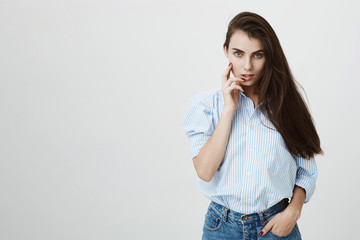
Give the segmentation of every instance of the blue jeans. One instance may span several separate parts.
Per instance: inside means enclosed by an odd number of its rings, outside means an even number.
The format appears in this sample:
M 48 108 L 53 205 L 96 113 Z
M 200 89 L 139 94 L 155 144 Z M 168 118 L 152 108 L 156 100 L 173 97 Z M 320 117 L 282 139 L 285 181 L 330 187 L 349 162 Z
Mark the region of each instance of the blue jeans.
M 290 234 L 283 236 L 276 235 L 271 230 L 265 235 L 260 237 L 259 234 L 265 225 L 278 213 L 283 211 L 289 205 L 289 198 L 284 198 L 283 200 L 271 207 L 261 212 L 249 214 L 243 214 L 229 209 L 213 201 L 210 204 L 207 211 L 203 228 L 202 240 L 220 240 L 224 239 L 228 240 L 233 239 L 250 240 L 261 239 L 265 240 L 270 239 L 299 240 L 301 240 L 301 236 L 297 222 Z

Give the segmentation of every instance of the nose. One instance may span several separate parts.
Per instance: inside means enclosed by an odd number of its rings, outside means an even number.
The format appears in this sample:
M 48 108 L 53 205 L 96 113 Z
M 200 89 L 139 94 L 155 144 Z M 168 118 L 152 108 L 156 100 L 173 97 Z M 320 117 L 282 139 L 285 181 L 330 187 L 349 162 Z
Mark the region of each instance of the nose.
M 252 65 L 251 58 L 249 57 L 244 60 L 245 61 L 244 64 L 244 70 L 247 71 L 251 71 L 252 69 Z

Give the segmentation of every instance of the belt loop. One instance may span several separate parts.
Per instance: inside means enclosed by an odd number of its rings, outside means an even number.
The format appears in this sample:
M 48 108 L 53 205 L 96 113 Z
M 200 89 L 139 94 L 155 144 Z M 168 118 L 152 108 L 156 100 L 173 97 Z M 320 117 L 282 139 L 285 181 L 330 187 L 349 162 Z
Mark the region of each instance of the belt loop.
M 258 212 L 259 218 L 261 225 L 265 225 L 264 216 L 263 212 L 259 212 L 259 214 Z
M 227 217 L 229 209 L 227 208 L 225 208 L 225 212 L 223 218 L 224 222 L 228 221 L 227 220 Z

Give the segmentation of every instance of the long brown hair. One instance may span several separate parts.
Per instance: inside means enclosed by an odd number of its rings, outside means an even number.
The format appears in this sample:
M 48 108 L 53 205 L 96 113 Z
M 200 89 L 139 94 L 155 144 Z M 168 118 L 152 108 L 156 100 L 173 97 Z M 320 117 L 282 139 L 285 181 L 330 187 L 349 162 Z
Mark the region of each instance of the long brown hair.
M 292 155 L 308 159 L 312 158 L 316 154 L 323 154 L 320 144 L 320 140 L 313 122 L 312 117 L 304 100 L 298 90 L 297 85 L 302 86 L 294 79 L 279 41 L 273 29 L 267 21 L 259 15 L 251 12 L 241 12 L 232 19 L 229 24 L 225 42 L 222 47 L 229 49 L 229 44 L 232 34 L 237 30 L 241 30 L 248 34 L 249 37 L 259 39 L 262 43 L 266 60 L 261 79 L 259 79 L 257 87 L 259 94 L 259 108 L 264 115 L 269 119 L 283 138 L 288 150 Z

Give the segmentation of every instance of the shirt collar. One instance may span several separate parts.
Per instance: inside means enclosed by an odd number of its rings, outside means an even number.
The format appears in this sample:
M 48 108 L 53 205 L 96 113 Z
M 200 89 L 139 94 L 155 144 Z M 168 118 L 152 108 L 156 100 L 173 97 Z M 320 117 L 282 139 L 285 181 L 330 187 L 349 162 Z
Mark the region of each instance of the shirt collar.
M 244 98 L 245 97 L 245 98 L 250 98 L 244 94 L 241 90 L 239 95 L 239 98 L 243 97 Z M 257 107 L 258 107 L 263 104 L 262 102 L 261 103 L 258 103 L 258 106 Z M 239 104 L 240 104 L 240 101 L 239 101 Z M 239 100 L 240 100 L 240 99 Z

